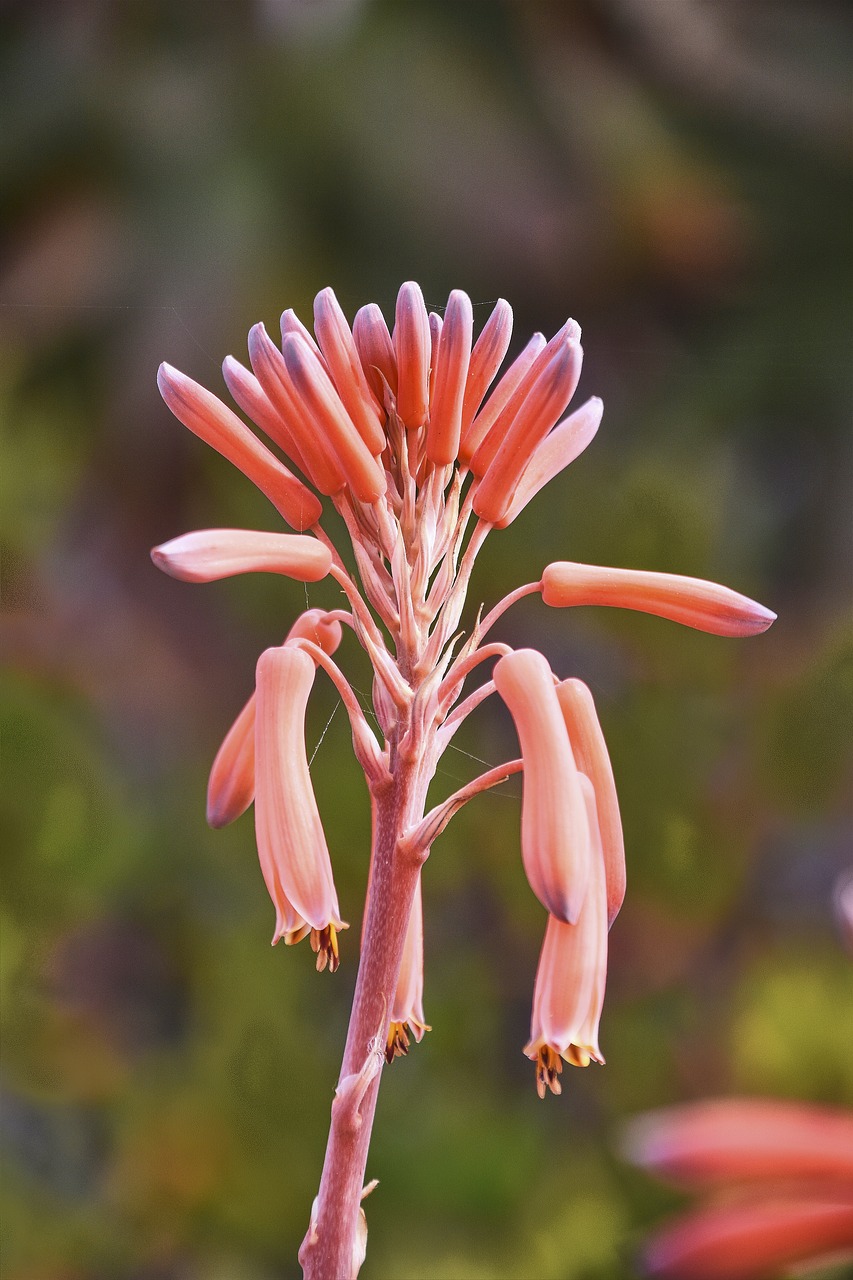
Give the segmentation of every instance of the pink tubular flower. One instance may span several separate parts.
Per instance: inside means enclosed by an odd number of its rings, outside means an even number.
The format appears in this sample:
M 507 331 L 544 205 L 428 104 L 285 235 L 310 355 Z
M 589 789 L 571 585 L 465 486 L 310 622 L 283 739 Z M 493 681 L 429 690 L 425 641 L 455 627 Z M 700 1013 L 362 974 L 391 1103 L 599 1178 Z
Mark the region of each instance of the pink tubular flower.
M 729 589 L 708 581 L 678 575 L 586 565 L 569 562 L 555 562 L 547 567 L 542 575 L 541 588 L 544 602 L 550 606 L 599 605 L 621 607 L 657 615 L 693 628 L 719 635 L 741 637 L 758 634 L 768 629 L 777 616 L 758 603 Z
M 332 555 L 327 547 L 312 537 L 228 529 L 214 529 L 188 533 L 153 549 L 151 555 L 155 564 L 172 577 L 195 583 L 210 582 L 249 572 L 272 572 L 307 582 L 317 582 L 328 574 L 332 564 Z
M 416 889 L 406 933 L 402 963 L 393 1001 L 389 1031 L 386 1040 L 385 1058 L 389 1064 L 398 1056 L 407 1055 L 410 1043 L 409 1032 L 419 1043 L 430 1028 L 425 1022 L 423 1008 L 423 920 L 421 883 L 419 878 Z
M 256 716 L 255 697 L 253 693 L 228 731 L 214 760 L 209 777 L 207 800 L 207 822 L 213 828 L 224 827 L 239 818 L 253 801 L 255 789 L 255 722 Z M 336 651 L 341 641 L 341 623 L 319 609 L 311 609 L 298 616 L 284 643 L 302 638 L 313 642 L 330 655 Z
M 335 970 L 338 964 L 337 932 L 346 927 L 341 920 L 328 851 L 312 787 L 304 743 L 304 715 L 315 672 L 315 665 L 301 649 L 289 645 L 268 650 L 259 658 L 256 681 L 256 785 L 255 812 L 258 849 L 265 880 L 278 914 L 273 943 L 283 936 L 289 945 L 310 930 L 312 945 L 318 953 L 317 968 Z
M 397 295 L 393 328 L 373 303 L 359 309 L 351 328 L 331 288 L 315 298 L 313 335 L 290 309 L 281 315 L 281 346 L 257 323 L 247 340 L 251 369 L 227 356 L 222 373 L 237 406 L 268 436 L 271 448 L 215 396 L 165 364 L 158 375 L 163 397 L 179 419 L 254 481 L 297 535 L 214 529 L 186 535 L 154 549 L 154 562 L 171 575 L 202 582 L 258 569 L 313 581 L 331 577 L 345 598 L 331 614 L 311 609 L 296 622 L 282 647 L 267 650 L 258 662 L 256 691 L 230 729 L 214 761 L 208 788 L 208 819 L 216 827 L 232 821 L 254 801 L 258 855 L 277 914 L 275 937 L 292 943 L 310 934 L 320 967 L 337 968 L 341 916 L 304 746 L 305 709 L 318 666 L 334 684 L 350 720 L 354 752 L 368 786 L 372 818 L 371 857 L 357 981 L 321 1184 L 300 1256 L 308 1280 L 354 1275 L 363 1257 L 366 1228 L 361 1202 L 381 1064 L 403 1054 L 424 1035 L 421 869 L 445 826 L 467 801 L 521 772 L 521 853 L 530 885 L 550 915 L 536 979 L 529 1056 L 535 1060 L 538 1093 L 560 1092 L 561 1063 L 603 1061 L 597 1040 L 607 966 L 608 929 L 625 894 L 625 859 L 614 780 L 591 695 L 581 682 L 555 678 L 544 655 L 489 639 L 491 630 L 514 601 L 538 593 L 549 606 L 599 603 L 644 610 L 725 635 L 750 635 L 767 628 L 774 614 L 720 586 L 668 575 L 555 563 L 536 581 L 517 587 L 485 613 L 463 619 L 471 576 L 488 534 L 511 523 L 540 490 L 586 448 L 597 432 L 603 407 L 595 396 L 564 418 L 581 372 L 580 328 L 570 319 L 549 341 L 537 333 L 501 374 L 512 331 L 512 309 L 501 299 L 475 341 L 471 299 L 453 290 L 443 315 L 428 312 L 419 285 L 407 281 Z M 504 700 L 516 726 L 522 757 L 497 764 L 427 810 L 427 790 L 457 729 L 495 691 Z M 372 665 L 372 729 L 363 702 L 336 662 L 343 622 Z M 351 545 L 344 554 L 323 526 L 324 508 L 332 508 Z M 465 695 L 465 680 L 482 662 L 496 660 L 492 677 Z
M 588 819 L 583 793 L 557 696 L 552 674 L 545 658 L 535 650 L 519 650 L 502 657 L 494 668 L 494 684 L 513 717 L 521 744 L 524 773 L 522 812 L 522 853 L 526 874 L 536 896 L 557 921 L 577 922 L 586 893 L 590 859 Z
M 686 1105 L 639 1117 L 628 1127 L 623 1146 L 627 1158 L 678 1186 L 726 1196 L 681 1217 L 656 1233 L 644 1252 L 646 1273 L 672 1280 L 767 1280 L 786 1267 L 832 1257 L 834 1261 L 853 1260 L 853 1116 L 848 1112 L 804 1104 L 755 1099 L 733 1098 Z
M 584 778 L 583 794 L 592 841 L 588 886 L 577 922 L 568 925 L 550 915 L 536 977 L 530 1040 L 523 1051 L 537 1063 L 537 1091 L 543 1098 L 547 1089 L 560 1094 L 561 1058 L 576 1066 L 586 1067 L 593 1060 L 604 1063 L 598 1041 L 598 1027 L 603 1004 L 606 978 L 608 923 L 604 864 L 598 837 L 598 824 L 591 784 Z

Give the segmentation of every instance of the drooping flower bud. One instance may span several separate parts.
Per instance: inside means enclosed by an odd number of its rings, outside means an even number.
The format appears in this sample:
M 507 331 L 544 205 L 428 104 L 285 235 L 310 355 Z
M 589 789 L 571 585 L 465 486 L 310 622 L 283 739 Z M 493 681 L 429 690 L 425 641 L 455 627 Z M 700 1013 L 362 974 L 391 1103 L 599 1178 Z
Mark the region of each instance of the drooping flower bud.
M 536 976 L 530 1039 L 524 1051 L 537 1065 L 537 1091 L 542 1098 L 547 1089 L 560 1094 L 561 1058 L 576 1066 L 588 1066 L 591 1060 L 604 1063 L 597 1039 L 606 983 L 608 925 L 604 866 L 598 835 L 598 823 L 592 785 L 584 777 L 583 792 L 592 838 L 591 863 L 587 890 L 577 923 L 569 925 L 550 916 Z
M 158 371 L 158 386 L 165 402 L 174 414 L 187 428 L 235 465 L 264 493 L 291 527 L 300 531 L 315 523 L 321 512 L 316 496 L 269 451 L 234 413 L 214 395 L 168 364 L 162 363 Z
M 507 528 L 539 491 L 574 461 L 586 448 L 597 432 L 603 412 L 603 403 L 599 398 L 593 397 L 554 427 L 534 452 L 518 483 L 510 505 L 503 516 L 495 522 L 497 528 Z
M 590 834 L 580 775 L 576 767 L 552 675 L 546 659 L 537 651 L 526 649 L 513 652 L 499 659 L 494 669 L 494 684 L 510 711 L 518 733 L 524 765 L 522 811 L 522 856 L 530 887 L 552 916 L 563 922 L 577 922 L 585 898 L 590 864 Z
M 314 430 L 329 443 L 353 493 L 361 502 L 374 503 L 385 493 L 386 476 L 357 430 L 322 365 L 305 341 L 293 333 L 283 342 L 283 357 L 292 382 L 306 412 L 314 424 Z
M 236 820 L 253 802 L 255 791 L 255 736 L 256 698 L 254 692 L 237 717 L 223 740 L 210 771 L 207 796 L 207 821 L 212 828 L 221 828 Z M 320 609 L 310 609 L 298 617 L 287 635 L 285 643 L 300 638 L 310 639 L 330 655 L 335 652 L 341 642 L 341 624 Z
M 604 862 L 609 927 L 622 907 L 626 886 L 625 849 L 617 794 L 611 763 L 590 689 L 579 679 L 569 679 L 557 685 L 557 695 L 564 717 L 577 767 L 591 782 L 595 795 L 598 829 Z
M 311 930 L 313 948 L 318 951 L 318 968 L 337 968 L 338 958 L 336 932 L 345 926 L 341 920 L 329 855 L 310 777 L 304 739 L 305 712 L 315 673 L 315 664 L 302 649 L 288 645 L 263 652 L 257 666 L 256 763 L 255 823 L 259 856 L 264 877 L 278 915 L 273 942 L 284 936 L 286 942 L 295 941 L 300 933 L 299 918 Z
M 384 417 L 370 388 L 349 326 L 332 289 L 327 287 L 316 296 L 314 305 L 315 331 L 331 377 L 345 410 L 356 427 L 369 452 L 374 456 L 379 456 L 385 448 L 385 436 L 381 421 Z
M 386 1061 L 390 1063 L 395 1057 L 408 1054 L 410 1032 L 419 1043 L 430 1028 L 425 1022 L 423 1008 L 423 917 L 421 880 L 419 876 L 406 933 L 401 967 L 391 1011 L 391 1020 L 386 1046 Z
M 415 282 L 406 282 L 400 289 L 397 299 L 394 331 L 392 337 L 397 367 L 397 415 L 409 430 L 423 426 L 428 414 L 429 379 L 431 348 L 429 320 L 420 287 Z
M 462 409 L 470 358 L 473 326 L 473 310 L 469 296 L 459 289 L 450 293 L 445 313 L 435 370 L 434 388 L 431 394 L 429 427 L 427 437 L 427 456 L 437 465 L 448 465 L 456 460 L 460 440 Z
M 313 537 L 236 529 L 213 529 L 188 533 L 152 549 L 151 558 L 159 569 L 180 580 L 198 583 L 214 581 L 248 572 L 272 572 L 307 582 L 318 581 L 327 575 L 332 565 L 332 556 L 328 547 Z
M 636 570 L 611 568 L 567 562 L 555 562 L 547 567 L 542 575 L 541 588 L 544 602 L 551 606 L 600 605 L 626 608 L 653 614 L 701 630 L 722 636 L 743 637 L 765 632 L 777 616 L 760 604 L 727 588 L 711 582 L 686 576 Z

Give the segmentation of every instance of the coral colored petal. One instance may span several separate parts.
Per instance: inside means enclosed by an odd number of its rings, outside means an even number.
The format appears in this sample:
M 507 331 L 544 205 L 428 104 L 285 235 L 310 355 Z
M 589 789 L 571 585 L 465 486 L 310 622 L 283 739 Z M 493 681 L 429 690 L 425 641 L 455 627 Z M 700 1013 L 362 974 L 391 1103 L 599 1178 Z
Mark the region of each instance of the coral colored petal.
M 212 529 L 185 534 L 153 549 L 150 554 L 157 567 L 174 577 L 191 582 L 208 582 L 248 572 L 273 572 L 308 582 L 318 581 L 327 575 L 332 565 L 330 549 L 313 537 L 229 529 Z
M 550 359 L 518 408 L 474 495 L 473 506 L 475 512 L 482 519 L 493 524 L 503 521 L 512 505 L 519 483 L 534 453 L 565 409 L 577 386 L 582 358 L 581 346 L 567 338 Z M 497 431 L 497 426 L 483 444 L 488 444 Z
M 600 605 L 626 608 L 654 614 L 697 629 L 724 636 L 743 637 L 761 633 L 771 625 L 777 616 L 758 603 L 727 588 L 704 580 L 678 575 L 586 565 L 569 562 L 555 562 L 546 568 L 541 581 L 543 601 L 550 606 Z
M 162 363 L 158 371 L 158 386 L 166 403 L 177 418 L 189 429 L 235 465 L 264 493 L 291 527 L 301 529 L 309 527 L 319 516 L 317 499 L 255 436 L 242 421 L 215 396 L 168 364 Z
M 568 346 L 575 352 L 577 360 L 573 387 L 563 406 L 555 415 L 550 425 L 554 423 L 567 405 L 579 378 L 582 352 L 580 346 L 580 327 L 570 318 L 553 337 L 543 346 L 527 369 L 510 397 L 495 418 L 493 424 L 481 442 L 472 460 L 472 469 L 479 477 L 483 477 L 493 462 L 500 447 L 519 414 L 529 412 L 529 403 L 532 396 L 541 398 L 546 384 L 553 378 L 552 363 L 555 357 Z
M 492 313 L 483 328 L 471 352 L 462 410 L 459 457 L 467 465 L 476 447 L 476 442 L 470 448 L 469 441 L 472 425 L 485 396 L 505 357 L 511 340 L 513 318 L 511 306 L 503 299 L 499 299 Z
M 510 505 L 503 517 L 495 522 L 496 527 L 504 528 L 511 524 L 537 493 L 580 455 L 596 435 L 603 412 L 603 403 L 599 398 L 593 397 L 556 426 L 535 450 L 520 479 Z

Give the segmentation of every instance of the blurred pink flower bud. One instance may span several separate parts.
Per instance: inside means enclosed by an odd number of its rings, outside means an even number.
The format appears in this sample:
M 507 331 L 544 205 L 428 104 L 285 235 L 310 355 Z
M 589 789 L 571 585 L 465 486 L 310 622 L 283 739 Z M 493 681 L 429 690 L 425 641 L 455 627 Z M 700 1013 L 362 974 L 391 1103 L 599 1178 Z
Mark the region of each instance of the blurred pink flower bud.
M 522 854 L 527 877 L 533 891 L 552 916 L 563 922 L 577 922 L 586 893 L 590 860 L 590 837 L 586 804 L 549 665 L 539 652 L 524 648 L 502 657 L 494 667 L 494 683 L 515 722 L 524 762 L 522 812 Z
M 704 580 L 679 575 L 587 565 L 570 562 L 555 562 L 545 569 L 541 582 L 543 601 L 550 606 L 600 605 L 626 608 L 653 614 L 701 630 L 723 636 L 743 637 L 761 633 L 769 628 L 777 616 L 760 604 L 723 586 Z
M 591 1061 L 604 1062 L 598 1042 L 598 1029 L 606 986 L 608 925 L 604 865 L 597 833 L 598 826 L 592 788 L 587 779 L 583 779 L 583 792 L 590 828 L 593 832 L 591 863 L 587 890 L 576 924 L 566 924 L 550 915 L 536 977 L 530 1040 L 523 1051 L 537 1064 L 537 1091 L 542 1098 L 548 1088 L 557 1095 L 560 1091 L 561 1058 L 576 1066 L 586 1067 Z
M 222 367 L 223 377 L 234 400 L 253 422 L 260 426 L 265 433 L 294 463 L 306 476 L 311 474 L 299 447 L 294 429 L 293 415 L 284 416 L 284 402 L 277 407 L 272 403 L 255 375 L 231 355 L 225 357 Z M 316 508 L 316 520 L 322 515 L 322 506 L 312 493 Z
M 460 462 L 470 466 L 476 476 L 482 476 L 492 455 L 487 458 L 479 452 L 484 440 L 489 436 L 496 423 L 507 411 L 508 406 L 515 403 L 515 398 L 529 371 L 547 344 L 543 334 L 535 333 L 492 390 L 487 401 L 473 419 L 470 428 L 464 435 L 459 452 Z
M 264 877 L 278 914 L 273 942 L 284 936 L 287 943 L 298 940 L 310 928 L 312 945 L 318 953 L 317 967 L 338 968 L 337 931 L 346 927 L 341 920 L 328 851 L 310 777 L 304 741 L 304 714 L 315 674 L 315 664 L 303 650 L 288 645 L 263 652 L 257 666 L 256 763 L 255 823 L 258 849 Z
M 152 549 L 151 557 L 156 566 L 171 576 L 181 580 L 198 583 L 215 581 L 228 577 L 251 572 L 271 572 L 308 582 L 318 581 L 327 575 L 332 565 L 331 551 L 314 537 L 235 529 L 213 529 L 188 533 Z

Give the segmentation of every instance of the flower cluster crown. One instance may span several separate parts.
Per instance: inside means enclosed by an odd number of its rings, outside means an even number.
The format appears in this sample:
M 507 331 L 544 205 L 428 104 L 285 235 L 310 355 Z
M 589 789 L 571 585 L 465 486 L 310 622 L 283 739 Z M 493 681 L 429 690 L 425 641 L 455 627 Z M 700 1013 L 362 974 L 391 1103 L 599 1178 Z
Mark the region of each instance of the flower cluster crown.
M 625 856 L 613 775 L 590 691 L 579 679 L 559 679 L 541 653 L 486 640 L 493 626 L 513 601 L 537 592 L 550 608 L 598 604 L 639 610 L 720 635 L 747 636 L 766 630 L 776 615 L 730 589 L 687 577 L 558 561 L 459 630 L 472 569 L 489 531 L 509 525 L 537 493 L 588 446 L 600 425 L 603 403 L 593 397 L 564 417 L 581 375 L 580 327 L 570 318 L 549 341 L 536 333 L 498 379 L 512 339 L 512 309 L 501 299 L 474 342 L 472 303 L 464 292 L 452 291 L 442 315 L 427 311 L 420 288 L 410 281 L 400 288 L 391 330 L 377 305 L 363 306 L 350 326 L 330 288 L 315 299 L 313 335 L 289 309 L 282 314 L 280 345 L 259 323 L 249 333 L 249 367 L 228 356 L 222 368 L 231 397 L 273 448 L 218 398 L 167 364 L 158 372 L 162 397 L 181 422 L 239 468 L 269 499 L 292 533 L 217 529 L 183 535 L 153 550 L 154 563 L 174 577 L 201 583 L 244 572 L 272 572 L 309 582 L 332 576 L 346 597 L 339 610 L 309 610 L 294 620 L 283 645 L 266 650 L 258 662 L 255 691 L 226 736 L 211 770 L 207 816 L 214 827 L 233 821 L 254 801 L 258 851 L 264 879 L 277 913 L 273 941 L 310 938 L 320 968 L 336 969 L 343 921 L 305 750 L 304 715 L 318 667 L 333 680 L 349 715 L 355 749 L 378 815 L 392 812 L 382 797 L 397 796 L 390 842 L 375 827 L 370 881 L 376 893 L 400 893 L 405 914 L 398 953 L 387 960 L 395 985 L 383 994 L 382 1044 L 389 1062 L 424 1034 L 421 866 L 437 836 L 463 803 L 514 773 L 522 772 L 521 852 L 529 884 L 548 915 L 526 1053 L 535 1061 L 539 1093 L 559 1092 L 561 1064 L 603 1061 L 597 1037 L 605 984 L 608 931 L 625 895 Z M 426 794 L 441 757 L 465 718 L 495 691 L 507 706 L 518 733 L 521 757 L 486 772 L 425 814 Z M 374 670 L 372 725 L 335 658 L 344 624 L 365 649 Z M 354 574 L 322 526 L 324 498 L 339 512 L 352 544 Z M 492 677 L 465 696 L 465 681 L 479 664 L 496 658 Z M 368 913 L 363 939 L 392 915 Z M 415 859 L 416 874 L 395 882 L 395 868 Z M 382 856 L 383 889 L 375 887 Z

